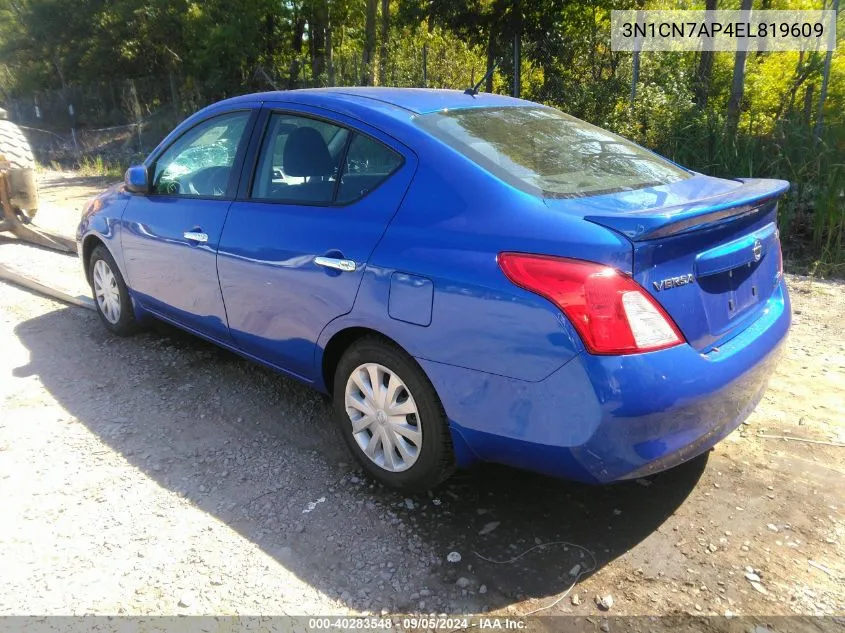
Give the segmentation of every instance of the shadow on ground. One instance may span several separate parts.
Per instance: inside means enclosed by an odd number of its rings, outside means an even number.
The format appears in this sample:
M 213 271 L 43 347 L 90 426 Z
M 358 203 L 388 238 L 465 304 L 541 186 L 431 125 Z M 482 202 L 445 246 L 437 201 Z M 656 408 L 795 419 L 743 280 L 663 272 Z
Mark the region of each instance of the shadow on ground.
M 525 599 L 552 597 L 569 588 L 573 566 L 589 569 L 591 552 L 599 569 L 630 550 L 662 525 L 693 489 L 706 464 L 706 456 L 648 481 L 593 488 L 490 465 L 461 473 L 433 494 L 409 497 L 372 485 L 358 469 L 331 423 L 329 400 L 294 381 L 281 377 L 195 338 L 161 325 L 128 340 L 107 335 L 94 314 L 68 307 L 21 323 L 15 333 L 30 352 L 30 363 L 14 370 L 15 377 L 36 376 L 66 410 L 158 484 L 179 493 L 259 546 L 309 584 L 354 608 L 399 611 L 491 611 Z M 578 544 L 537 547 L 514 562 L 493 563 L 513 559 L 535 545 L 562 541 Z M 461 563 L 446 563 L 449 552 L 460 552 Z M 659 567 L 660 552 L 653 553 Z

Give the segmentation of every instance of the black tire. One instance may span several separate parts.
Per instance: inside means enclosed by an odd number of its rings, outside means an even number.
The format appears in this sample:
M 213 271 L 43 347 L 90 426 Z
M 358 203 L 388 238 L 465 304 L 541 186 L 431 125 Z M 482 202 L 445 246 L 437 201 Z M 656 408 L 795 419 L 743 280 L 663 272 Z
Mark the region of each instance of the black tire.
M 10 121 L 0 118 L 0 154 L 10 165 L 8 176 L 10 188 L 10 201 L 16 212 L 25 223 L 36 216 L 38 203 L 37 186 L 35 175 L 35 160 L 30 144 L 20 128 Z
M 12 169 L 31 169 L 35 167 L 35 160 L 29 142 L 19 127 L 10 121 L 6 120 L 0 119 L 0 152 L 11 165 Z
M 107 329 L 119 336 L 128 336 L 135 333 L 138 328 L 133 307 L 126 284 L 117 265 L 109 251 L 102 245 L 97 245 L 91 254 L 88 266 L 88 282 L 91 287 L 98 315 Z M 94 271 L 98 261 L 103 261 L 113 275 L 119 299 L 119 318 L 112 320 L 106 316 L 97 297 L 94 280 Z
M 333 397 L 335 419 L 349 448 L 361 465 L 373 478 L 390 487 L 410 492 L 420 492 L 434 488 L 448 478 L 455 471 L 455 461 L 448 421 L 437 393 L 425 374 L 413 358 L 391 342 L 376 336 L 367 336 L 355 342 L 346 350 L 335 371 Z M 419 415 L 418 425 L 422 432 L 422 439 L 416 460 L 409 468 L 400 472 L 392 472 L 376 464 L 366 455 L 353 436 L 352 421 L 346 409 L 346 387 L 351 375 L 357 368 L 367 363 L 376 363 L 394 373 L 405 385 L 416 404 Z

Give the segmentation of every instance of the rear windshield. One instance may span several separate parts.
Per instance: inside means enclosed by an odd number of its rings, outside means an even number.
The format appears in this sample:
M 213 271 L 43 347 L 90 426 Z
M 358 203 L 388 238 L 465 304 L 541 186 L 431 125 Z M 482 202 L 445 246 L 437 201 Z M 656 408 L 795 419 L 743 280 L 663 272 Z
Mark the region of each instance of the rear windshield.
M 589 196 L 667 184 L 691 177 L 690 173 L 630 141 L 551 108 L 538 106 L 534 107 L 472 108 L 426 114 L 416 118 L 417 124 L 504 181 L 534 195 L 557 198 Z

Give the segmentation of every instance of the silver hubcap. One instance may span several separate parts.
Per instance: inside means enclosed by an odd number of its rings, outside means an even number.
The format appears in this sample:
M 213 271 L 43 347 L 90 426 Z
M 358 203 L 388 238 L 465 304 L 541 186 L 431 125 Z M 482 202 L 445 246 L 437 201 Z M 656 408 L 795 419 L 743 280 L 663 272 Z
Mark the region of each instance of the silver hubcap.
M 97 303 L 100 310 L 103 315 L 109 323 L 115 324 L 119 321 L 121 314 L 121 307 L 119 287 L 115 276 L 108 264 L 104 260 L 100 259 L 95 262 L 93 273 L 93 287 Z
M 400 472 L 408 469 L 417 461 L 422 445 L 422 429 L 417 407 L 408 387 L 394 372 L 379 364 L 367 363 L 356 368 L 348 379 L 345 394 L 346 411 L 351 421 L 353 436 L 365 455 L 378 466 L 390 472 Z

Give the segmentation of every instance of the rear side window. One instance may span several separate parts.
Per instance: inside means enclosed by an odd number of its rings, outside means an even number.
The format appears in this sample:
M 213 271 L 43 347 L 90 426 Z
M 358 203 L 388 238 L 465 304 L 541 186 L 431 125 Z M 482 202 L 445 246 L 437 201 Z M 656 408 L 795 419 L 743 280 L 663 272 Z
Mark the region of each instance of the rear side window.
M 270 117 L 255 173 L 250 195 L 253 199 L 301 204 L 344 204 L 360 199 L 388 178 L 403 162 L 402 156 L 374 139 L 326 121 L 295 115 L 276 113 Z
M 299 116 L 274 114 L 269 122 L 251 192 L 253 198 L 269 200 L 310 203 L 329 203 L 333 200 L 336 182 L 350 132 L 344 128 L 319 120 Z
M 340 203 L 345 203 L 361 198 L 390 176 L 402 163 L 402 157 L 381 143 L 363 135 L 356 134 L 353 138 L 348 150 L 336 201 Z
M 537 107 L 476 108 L 437 112 L 416 117 L 417 124 L 504 181 L 529 193 L 546 197 L 561 198 L 597 195 L 666 184 L 689 178 L 690 173 L 655 154 L 623 138 L 551 108 Z

